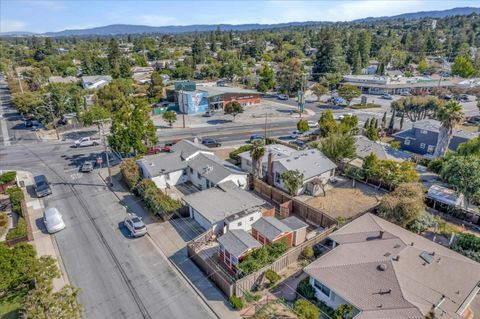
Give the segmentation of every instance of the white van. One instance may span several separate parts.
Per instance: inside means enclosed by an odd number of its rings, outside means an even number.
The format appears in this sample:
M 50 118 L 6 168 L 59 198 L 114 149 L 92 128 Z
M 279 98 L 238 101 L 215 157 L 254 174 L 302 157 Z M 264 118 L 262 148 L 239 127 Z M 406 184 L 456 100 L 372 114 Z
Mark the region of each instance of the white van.
M 52 234 L 62 230 L 66 227 L 65 222 L 64 224 L 63 218 L 59 211 L 56 208 L 52 207 L 53 208 L 48 208 L 44 211 L 43 218 L 44 223 L 47 229 L 48 233 Z

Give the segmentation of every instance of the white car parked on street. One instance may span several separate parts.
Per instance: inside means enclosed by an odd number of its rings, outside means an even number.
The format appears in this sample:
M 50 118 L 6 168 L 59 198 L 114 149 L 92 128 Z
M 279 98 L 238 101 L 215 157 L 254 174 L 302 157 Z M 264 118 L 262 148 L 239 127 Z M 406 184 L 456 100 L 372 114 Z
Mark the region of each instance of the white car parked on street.
M 63 218 L 61 214 L 56 208 L 52 207 L 51 208 L 47 208 L 44 212 L 43 216 L 43 220 L 47 230 L 49 234 L 55 233 L 64 229 L 66 226 L 63 220 Z
M 124 221 L 124 224 L 129 231 L 131 237 L 139 237 L 144 235 L 147 234 L 147 230 L 146 226 L 142 220 L 142 218 L 132 213 L 133 214 L 128 214 Z

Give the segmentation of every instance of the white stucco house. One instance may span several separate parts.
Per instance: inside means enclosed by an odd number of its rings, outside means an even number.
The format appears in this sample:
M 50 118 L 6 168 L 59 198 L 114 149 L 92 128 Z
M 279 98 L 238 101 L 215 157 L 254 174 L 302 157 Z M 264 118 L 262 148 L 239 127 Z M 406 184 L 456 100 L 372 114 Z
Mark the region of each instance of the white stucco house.
M 276 160 L 290 156 L 293 153 L 297 151 L 290 147 L 280 144 L 271 144 L 265 146 L 265 154 L 262 158 L 262 174 L 264 179 L 267 175 L 268 169 L 268 156 L 271 154 L 273 160 Z M 254 168 L 254 164 L 251 156 L 249 151 L 247 151 L 239 154 L 240 160 L 240 166 L 242 170 L 249 173 L 253 173 Z
M 216 157 L 211 150 L 197 143 L 192 142 L 188 140 L 183 140 L 172 146 L 172 153 L 163 153 L 147 156 L 137 161 L 142 173 L 142 177 L 153 180 L 158 188 L 163 189 L 189 181 L 194 185 L 201 190 L 210 188 L 220 183 L 230 181 L 240 188 L 245 188 L 247 184 L 247 174 L 231 164 Z
M 315 183 L 319 179 L 324 185 L 335 176 L 336 165 L 322 153 L 316 149 L 308 149 L 293 152 L 288 156 L 286 156 L 272 160 L 272 173 L 271 171 L 274 186 L 283 190 L 287 191 L 281 177 L 281 173 L 291 170 L 297 170 L 304 174 L 303 183 L 302 187 L 298 191 L 298 195 L 307 192 L 312 195 L 318 194 L 321 190 Z

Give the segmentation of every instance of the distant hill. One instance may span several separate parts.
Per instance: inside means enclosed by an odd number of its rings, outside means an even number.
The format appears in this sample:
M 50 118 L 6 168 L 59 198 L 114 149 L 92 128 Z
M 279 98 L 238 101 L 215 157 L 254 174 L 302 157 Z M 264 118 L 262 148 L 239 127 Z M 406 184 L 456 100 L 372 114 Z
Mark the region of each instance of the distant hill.
M 365 22 L 381 20 L 392 20 L 396 19 L 413 20 L 425 18 L 442 18 L 450 16 L 469 15 L 473 13 L 480 14 L 480 8 L 468 7 L 460 7 L 446 10 L 432 11 L 424 11 L 411 13 L 407 13 L 394 16 L 375 17 L 371 17 L 360 19 L 355 20 L 352 22 Z
M 56 32 L 48 32 L 36 35 L 55 37 L 70 36 L 106 36 L 111 35 L 134 34 L 152 33 L 173 34 L 192 32 L 198 31 L 199 32 L 212 31 L 217 29 L 224 30 L 247 31 L 252 30 L 293 27 L 298 26 L 318 26 L 331 24 L 334 22 L 310 21 L 305 22 L 294 22 L 275 24 L 242 24 L 238 25 L 226 24 L 184 25 L 186 26 L 162 26 L 156 27 L 152 26 L 138 25 L 118 24 L 85 29 L 67 30 Z M 433 18 L 441 18 L 449 16 L 462 15 L 468 15 L 475 12 L 480 15 L 480 8 L 468 7 L 463 7 L 439 11 L 426 11 L 402 14 L 394 16 L 382 17 L 372 17 L 354 20 L 353 23 L 372 22 L 382 20 L 404 19 L 409 20 L 419 19 L 428 17 Z M 1 36 L 30 36 L 35 34 L 31 32 L 8 32 L 0 33 Z

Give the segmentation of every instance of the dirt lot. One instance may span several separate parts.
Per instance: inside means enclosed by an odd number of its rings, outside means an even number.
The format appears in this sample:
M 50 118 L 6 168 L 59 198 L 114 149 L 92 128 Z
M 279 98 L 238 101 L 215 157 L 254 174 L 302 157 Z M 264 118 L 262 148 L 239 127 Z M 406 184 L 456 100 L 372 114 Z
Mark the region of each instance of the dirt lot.
M 349 218 L 374 206 L 378 203 L 381 197 L 381 193 L 372 187 L 357 182 L 355 188 L 352 188 L 352 184 L 350 180 L 336 185 L 331 189 L 326 192 L 326 196 L 321 195 L 312 198 L 306 199 L 306 203 L 323 211 L 332 217 L 337 218 L 341 217 L 345 218 Z

